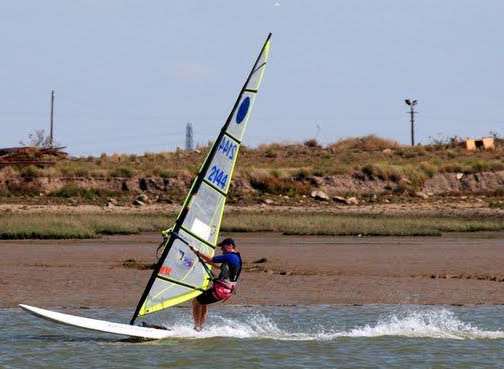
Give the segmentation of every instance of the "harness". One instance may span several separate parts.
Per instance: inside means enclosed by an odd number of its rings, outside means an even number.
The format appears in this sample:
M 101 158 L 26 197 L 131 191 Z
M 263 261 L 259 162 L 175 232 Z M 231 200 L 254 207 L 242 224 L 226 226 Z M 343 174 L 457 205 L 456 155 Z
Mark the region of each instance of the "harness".
M 226 300 L 230 298 L 235 292 L 237 287 L 238 281 L 242 268 L 242 262 L 241 255 L 237 252 L 233 254 L 236 254 L 239 259 L 239 266 L 235 276 L 232 279 L 230 275 L 229 278 L 220 278 L 214 279 L 212 288 L 212 292 L 214 296 L 220 300 Z M 229 269 L 228 265 L 224 266 Z M 227 264 L 226 262 L 222 264 Z

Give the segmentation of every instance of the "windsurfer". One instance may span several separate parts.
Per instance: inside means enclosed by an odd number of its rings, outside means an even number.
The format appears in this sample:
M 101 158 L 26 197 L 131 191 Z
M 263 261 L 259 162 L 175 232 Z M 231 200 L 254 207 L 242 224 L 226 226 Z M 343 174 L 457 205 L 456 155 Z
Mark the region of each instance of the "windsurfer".
M 197 249 L 191 248 L 202 261 L 220 268 L 219 276 L 214 280 L 211 288 L 207 290 L 192 301 L 193 309 L 194 328 L 198 331 L 202 329 L 207 316 L 208 309 L 208 305 L 220 301 L 225 301 L 231 297 L 235 289 L 242 267 L 242 261 L 234 240 L 230 238 L 226 238 L 217 245 L 221 247 L 222 255 L 211 257 L 201 253 Z

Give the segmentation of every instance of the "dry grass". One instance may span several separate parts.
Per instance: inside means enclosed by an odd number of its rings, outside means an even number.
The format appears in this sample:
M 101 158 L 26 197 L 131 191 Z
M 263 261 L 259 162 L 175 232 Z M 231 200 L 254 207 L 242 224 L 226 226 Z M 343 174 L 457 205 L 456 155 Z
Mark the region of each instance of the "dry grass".
M 65 214 L 49 215 L 42 213 L 36 213 L 27 215 L 18 214 L 4 215 L 0 215 L 0 239 L 68 239 L 95 238 L 102 235 L 115 234 L 134 234 L 146 231 L 160 231 L 174 220 L 168 216 L 156 214 L 116 214 L 112 215 L 104 214 Z
M 504 219 L 473 219 L 450 217 L 387 216 L 383 215 L 336 215 L 328 213 L 317 213 L 303 212 L 295 213 L 289 212 L 287 213 L 239 213 L 224 218 L 223 231 L 240 231 L 244 232 L 267 231 L 281 232 L 288 235 L 352 235 L 375 236 L 439 236 L 443 232 L 460 232 L 493 231 L 504 230 Z
M 374 235 L 387 236 L 437 236 L 444 232 L 504 231 L 504 219 L 473 219 L 449 217 L 389 216 L 379 215 L 337 215 L 326 213 L 294 212 L 234 212 L 225 214 L 222 231 L 227 232 L 256 232 L 270 231 L 281 232 L 287 235 L 357 235 L 370 236 Z M 48 216 L 42 213 L 28 214 L 0 215 L 0 239 L 31 239 L 90 238 L 113 234 L 134 234 L 147 231 L 160 231 L 169 227 L 173 222 L 176 215 L 148 214 L 60 214 Z

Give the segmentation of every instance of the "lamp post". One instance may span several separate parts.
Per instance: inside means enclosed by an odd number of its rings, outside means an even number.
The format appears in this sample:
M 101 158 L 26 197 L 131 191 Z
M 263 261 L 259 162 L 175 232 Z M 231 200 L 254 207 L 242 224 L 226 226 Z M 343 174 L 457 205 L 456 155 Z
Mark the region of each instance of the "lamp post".
M 411 146 L 414 146 L 415 144 L 414 126 L 415 120 L 415 114 L 417 113 L 415 110 L 415 105 L 416 107 L 418 101 L 413 99 L 404 99 L 405 103 L 410 107 L 409 115 L 410 113 L 411 133 Z

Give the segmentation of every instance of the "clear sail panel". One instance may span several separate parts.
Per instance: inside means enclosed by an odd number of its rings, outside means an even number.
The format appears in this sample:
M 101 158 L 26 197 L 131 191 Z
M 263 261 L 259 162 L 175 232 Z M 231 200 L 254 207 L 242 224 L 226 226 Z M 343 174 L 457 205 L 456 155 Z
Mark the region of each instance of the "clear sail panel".
M 265 46 L 255 66 L 250 79 L 247 85 L 246 89 L 258 90 L 261 83 L 264 72 L 269 55 L 270 47 L 270 41 Z
M 225 202 L 225 197 L 206 183 L 202 183 L 197 193 L 192 198 L 189 205 L 189 210 L 182 225 L 185 229 L 196 235 L 198 237 L 214 245 L 215 245 L 217 240 L 220 224 Z
M 257 64 L 246 88 L 254 90 L 258 90 L 261 83 L 264 72 L 266 66 L 266 62 L 269 54 L 269 43 L 268 43 Z

